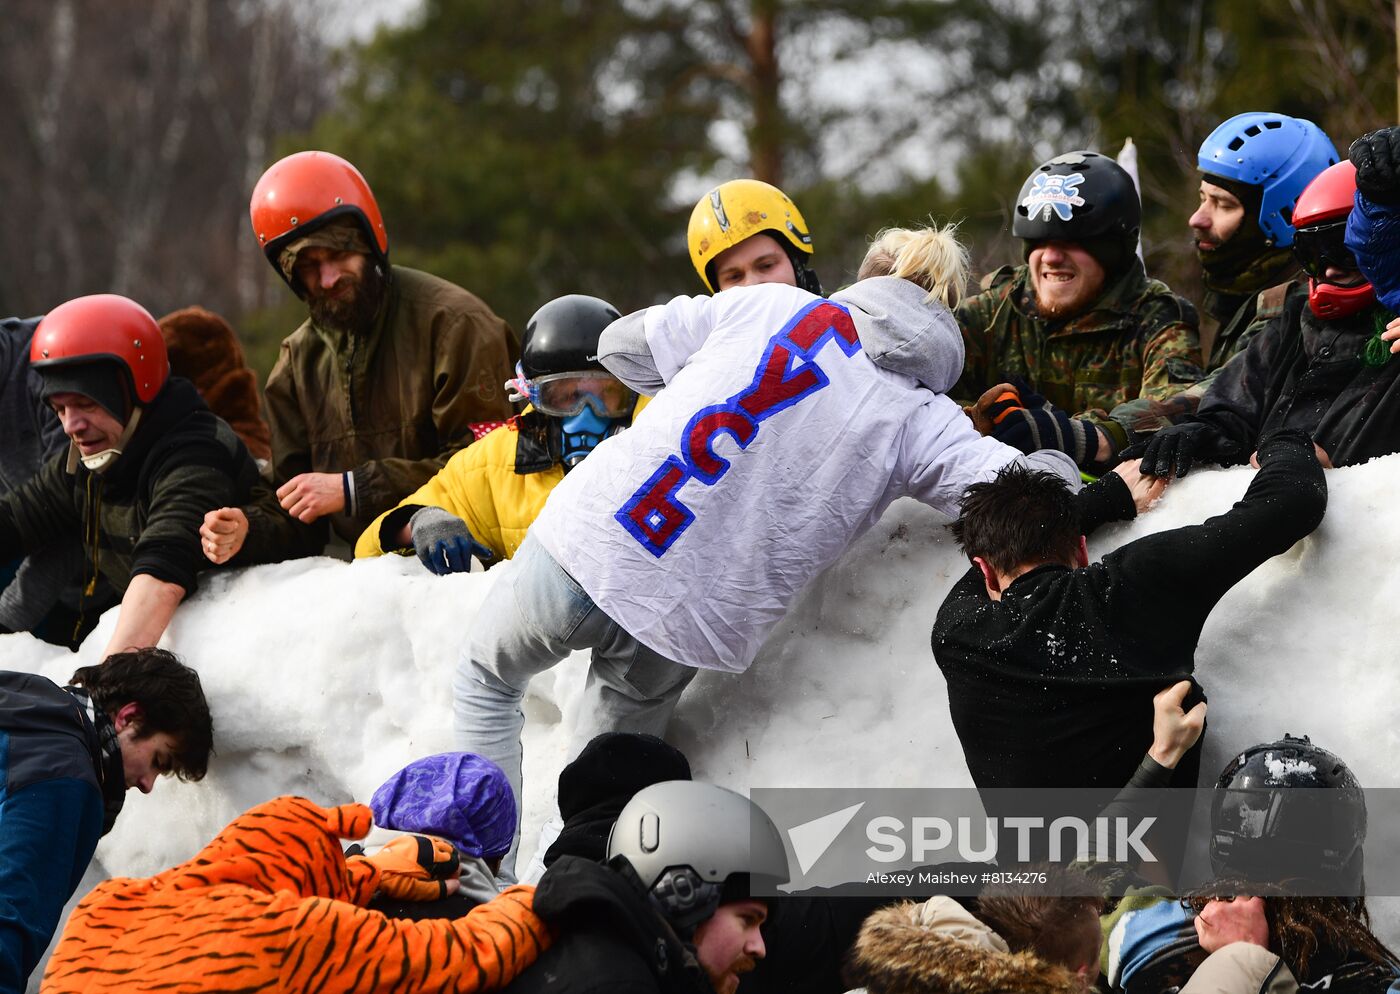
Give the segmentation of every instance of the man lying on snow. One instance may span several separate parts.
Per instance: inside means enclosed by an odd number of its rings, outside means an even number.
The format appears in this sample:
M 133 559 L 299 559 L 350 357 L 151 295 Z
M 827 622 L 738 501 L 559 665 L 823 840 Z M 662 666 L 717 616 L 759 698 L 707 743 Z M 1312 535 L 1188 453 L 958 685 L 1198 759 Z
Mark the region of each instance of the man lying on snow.
M 339 840 L 363 837 L 371 827 L 371 810 L 360 803 L 323 808 L 303 798 L 279 797 L 241 814 L 191 860 L 149 878 L 113 878 L 98 885 L 74 910 L 46 970 L 42 989 L 51 994 L 176 990 L 187 992 L 274 990 L 289 994 L 389 991 L 489 993 L 503 989 L 550 944 L 549 929 L 530 909 L 532 889 L 516 886 L 460 918 L 423 921 L 394 920 L 364 907 L 379 890 L 398 896 L 437 896 L 448 883 L 433 877 L 455 854 L 446 842 L 432 845 L 425 865 L 418 860 L 417 837 L 405 836 L 372 857 L 344 856 Z
M 863 279 L 829 301 L 798 288 L 772 283 L 729 290 L 712 297 L 680 298 L 615 322 L 602 337 L 602 364 L 635 390 L 657 395 L 636 425 L 606 440 L 556 487 L 515 558 L 517 567 L 493 588 L 479 614 L 454 682 L 457 747 L 495 759 L 520 788 L 522 701 L 530 679 L 576 650 L 591 649 L 592 661 L 572 753 L 603 730 L 623 730 L 662 735 L 681 692 L 699 666 L 741 673 L 806 581 L 839 557 L 901 495 L 950 511 L 968 484 L 988 478 L 1021 453 L 977 432 L 944 392 L 955 381 L 962 364 L 961 337 L 946 304 L 963 284 L 967 254 L 949 232 L 928 231 L 907 257 L 934 260 L 930 269 L 896 267 L 896 275 Z M 1072 462 L 1060 452 L 1032 456 L 1078 480 Z
M 72 686 L 60 687 L 36 673 L 0 672 L 0 895 L 0 991 L 20 991 L 50 941 L 66 902 L 84 875 L 100 837 L 112 829 L 131 787 L 149 794 L 157 777 L 172 773 L 186 782 L 203 779 L 212 747 L 212 722 L 198 675 L 165 650 L 150 648 L 110 656 L 100 665 L 80 668 L 72 677 Z

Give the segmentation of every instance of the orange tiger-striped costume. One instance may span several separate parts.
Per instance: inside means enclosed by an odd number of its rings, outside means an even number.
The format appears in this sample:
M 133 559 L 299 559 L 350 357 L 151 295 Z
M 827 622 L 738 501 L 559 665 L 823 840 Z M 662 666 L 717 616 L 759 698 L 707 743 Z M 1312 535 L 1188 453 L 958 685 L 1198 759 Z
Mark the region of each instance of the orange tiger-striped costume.
M 374 894 L 381 871 L 362 857 L 346 859 L 337 840 L 362 838 L 371 827 L 371 811 L 358 803 L 325 809 L 301 797 L 280 797 L 240 815 L 192 860 L 147 879 L 113 878 L 99 885 L 74 909 L 43 978 L 44 994 L 158 991 L 169 994 L 272 990 L 296 994 L 347 994 L 351 992 L 466 992 L 484 994 L 503 988 L 536 959 L 550 941 L 549 929 L 532 911 L 533 887 L 514 887 L 460 919 L 416 922 L 390 919 L 362 907 Z

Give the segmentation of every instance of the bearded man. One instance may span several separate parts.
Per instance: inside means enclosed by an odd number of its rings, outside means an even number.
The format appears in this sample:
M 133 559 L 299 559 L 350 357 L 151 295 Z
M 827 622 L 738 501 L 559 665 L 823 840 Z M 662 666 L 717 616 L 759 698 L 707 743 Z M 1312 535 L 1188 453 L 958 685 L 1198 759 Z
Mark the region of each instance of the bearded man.
M 966 365 L 953 396 L 979 402 L 973 418 L 979 429 L 1027 452 L 1053 447 L 1069 453 L 1084 470 L 1102 471 L 1129 439 L 1126 430 L 1108 415 L 1116 406 L 1139 397 L 1161 400 L 1174 395 L 1203 377 L 1195 309 L 1161 281 L 1149 279 L 1136 252 L 1142 209 L 1132 178 L 1112 159 L 1090 150 L 1061 154 L 1037 167 L 1021 187 L 1011 232 L 1024 241 L 1025 265 L 998 269 L 983 280 L 981 293 L 964 301 L 956 310 L 966 349 Z
M 250 209 L 253 230 L 269 262 L 309 308 L 309 319 L 285 340 L 264 391 L 273 453 L 272 474 L 282 508 L 304 524 L 328 518 L 335 532 L 352 544 L 370 522 L 428 481 L 454 453 L 514 413 L 502 384 L 512 377 L 519 343 L 509 326 L 476 296 L 442 279 L 388 262 L 388 239 L 378 206 L 365 179 L 351 163 L 328 152 L 308 151 L 288 156 L 268 168 L 254 189 Z

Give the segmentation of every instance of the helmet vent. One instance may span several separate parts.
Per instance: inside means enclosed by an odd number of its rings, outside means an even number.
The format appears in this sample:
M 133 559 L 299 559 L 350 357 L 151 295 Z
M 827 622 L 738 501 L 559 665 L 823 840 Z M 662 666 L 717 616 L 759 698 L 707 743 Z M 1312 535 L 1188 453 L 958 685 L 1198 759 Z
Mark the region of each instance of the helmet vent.
M 1259 135 L 1262 129 L 1257 125 L 1252 125 L 1245 129 L 1245 135 L 1251 137 Z

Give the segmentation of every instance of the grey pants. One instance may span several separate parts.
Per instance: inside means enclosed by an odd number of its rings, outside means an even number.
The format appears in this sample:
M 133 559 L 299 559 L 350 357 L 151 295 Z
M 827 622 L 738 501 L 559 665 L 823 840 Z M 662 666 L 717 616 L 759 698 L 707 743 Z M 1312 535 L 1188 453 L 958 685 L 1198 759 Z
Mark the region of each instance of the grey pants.
M 607 731 L 624 731 L 663 735 L 680 695 L 697 671 L 663 657 L 639 642 L 605 614 L 534 538 L 528 535 L 513 560 L 511 573 L 494 587 L 478 612 L 472 638 L 460 659 L 454 678 L 454 736 L 457 749 L 483 755 L 497 763 L 509 777 L 519 809 L 523 810 L 521 733 L 524 721 L 521 704 L 531 677 L 554 666 L 573 651 L 590 650 L 591 658 L 580 716 L 568 749 L 571 761 L 592 738 Z M 520 828 L 517 820 L 516 840 L 501 867 L 513 877 Z

